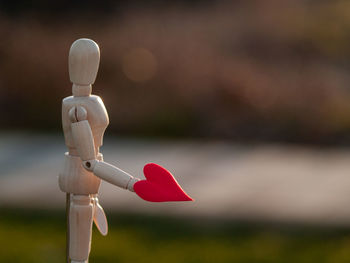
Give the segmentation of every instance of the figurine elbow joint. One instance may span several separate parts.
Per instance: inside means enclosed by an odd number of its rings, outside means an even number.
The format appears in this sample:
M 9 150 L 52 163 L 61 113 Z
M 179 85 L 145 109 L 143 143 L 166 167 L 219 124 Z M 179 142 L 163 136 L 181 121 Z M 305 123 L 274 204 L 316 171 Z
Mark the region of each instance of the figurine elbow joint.
M 91 160 L 83 161 L 83 167 L 87 170 L 91 172 L 93 172 L 94 169 L 96 165 L 99 161 L 95 159 L 96 160 Z

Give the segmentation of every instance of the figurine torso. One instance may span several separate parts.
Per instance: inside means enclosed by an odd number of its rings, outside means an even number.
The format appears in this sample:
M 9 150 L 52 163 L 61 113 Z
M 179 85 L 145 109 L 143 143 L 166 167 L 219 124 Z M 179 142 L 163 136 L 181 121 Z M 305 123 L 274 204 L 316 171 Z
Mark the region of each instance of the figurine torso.
M 76 106 L 84 107 L 87 112 L 87 119 L 90 125 L 94 139 L 95 148 L 98 160 L 102 160 L 102 156 L 99 152 L 99 148 L 103 142 L 103 135 L 109 123 L 108 115 L 104 105 L 100 97 L 93 95 L 88 96 L 77 97 L 73 96 L 67 97 L 62 101 L 62 123 L 64 134 L 66 144 L 68 148 L 68 153 L 65 154 L 65 161 L 64 170 L 60 173 L 59 180 L 59 185 L 62 191 L 69 193 L 80 194 L 86 195 L 87 194 L 97 194 L 100 184 L 100 179 L 95 176 L 90 172 L 83 168 L 81 160 L 77 152 L 71 130 L 71 121 L 69 117 L 69 110 Z
M 91 127 L 92 133 L 93 134 L 96 151 L 98 154 L 98 149 L 103 143 L 103 136 L 106 129 L 109 123 L 108 115 L 105 107 L 100 97 L 93 95 L 88 96 L 78 97 L 69 96 L 63 99 L 62 106 L 62 122 L 65 140 L 65 142 L 70 152 L 72 151 L 74 153 L 75 147 L 73 137 L 71 131 L 71 122 L 69 118 L 68 113 L 71 108 L 75 106 L 81 106 L 85 108 L 87 112 L 87 119 Z M 71 155 L 77 155 L 73 154 Z

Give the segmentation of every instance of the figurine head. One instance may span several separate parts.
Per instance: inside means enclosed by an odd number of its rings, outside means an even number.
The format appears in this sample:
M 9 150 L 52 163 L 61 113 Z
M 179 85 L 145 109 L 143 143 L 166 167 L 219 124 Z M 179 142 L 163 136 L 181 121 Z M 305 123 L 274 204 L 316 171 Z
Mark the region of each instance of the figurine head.
M 90 39 L 83 38 L 75 41 L 72 45 L 69 52 L 69 71 L 70 81 L 77 86 L 88 86 L 94 83 L 95 81 L 98 70 L 100 58 L 100 52 L 99 47 L 94 41 Z

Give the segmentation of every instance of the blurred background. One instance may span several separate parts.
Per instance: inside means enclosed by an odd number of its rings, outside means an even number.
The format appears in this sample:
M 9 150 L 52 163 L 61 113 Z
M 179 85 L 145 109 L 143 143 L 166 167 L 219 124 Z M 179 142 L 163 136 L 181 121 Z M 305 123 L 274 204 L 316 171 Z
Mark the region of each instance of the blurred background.
M 68 73 L 68 53 L 71 43 L 82 37 L 91 38 L 99 44 L 101 51 L 100 69 L 92 92 L 102 97 L 109 113 L 110 121 L 102 149 L 105 160 L 141 178 L 143 165 L 148 162 L 156 162 L 168 168 L 183 187 L 196 201 L 189 203 L 149 204 L 126 192 L 105 183 L 101 186 L 100 201 L 109 218 L 110 234 L 103 238 L 94 229 L 91 262 L 278 262 L 350 262 L 350 176 L 350 76 L 350 2 L 345 0 L 322 0 L 208 1 L 204 0 L 144 1 L 22 1 L 0 1 L 0 109 L 1 113 L 0 134 L 0 262 L 65 262 L 65 194 L 58 190 L 57 177 L 62 167 L 65 148 L 61 127 L 61 100 L 72 93 Z

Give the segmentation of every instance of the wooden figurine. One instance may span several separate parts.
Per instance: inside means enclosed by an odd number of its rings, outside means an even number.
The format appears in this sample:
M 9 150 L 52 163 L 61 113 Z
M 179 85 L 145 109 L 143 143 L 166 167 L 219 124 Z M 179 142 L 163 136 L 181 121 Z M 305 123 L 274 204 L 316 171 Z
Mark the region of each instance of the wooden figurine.
M 93 84 L 96 78 L 100 59 L 100 53 L 99 46 L 93 41 L 89 39 L 78 39 L 72 44 L 69 54 L 69 73 L 70 79 L 73 84 L 72 89 L 73 95 L 62 100 L 62 120 L 65 142 L 68 150 L 65 154 L 65 161 L 64 168 L 59 177 L 59 188 L 67 194 L 67 262 L 76 263 L 88 262 L 91 242 L 92 222 L 94 221 L 101 234 L 106 235 L 108 231 L 106 216 L 98 200 L 98 195 L 101 179 L 135 193 L 143 199 L 152 202 L 177 201 L 191 201 L 192 199 L 183 191 L 170 172 L 155 163 L 147 164 L 144 169 L 145 180 L 140 180 L 114 166 L 103 161 L 103 157 L 99 150 L 102 144 L 104 132 L 109 124 L 109 120 L 106 109 L 100 97 L 91 94 Z

